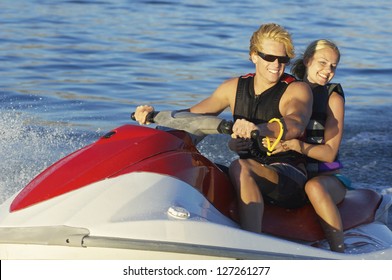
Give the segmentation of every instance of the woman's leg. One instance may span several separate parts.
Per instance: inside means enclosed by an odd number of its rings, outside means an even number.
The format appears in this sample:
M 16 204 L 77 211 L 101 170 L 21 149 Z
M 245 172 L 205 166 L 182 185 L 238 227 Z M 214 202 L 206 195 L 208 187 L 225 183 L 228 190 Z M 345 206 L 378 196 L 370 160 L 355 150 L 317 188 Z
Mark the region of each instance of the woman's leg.
M 346 189 L 336 177 L 332 176 L 318 176 L 311 179 L 306 183 L 305 188 L 306 193 L 317 214 L 320 218 L 322 227 L 323 227 L 328 242 L 329 242 L 331 250 L 339 252 L 344 252 L 344 241 L 342 221 L 336 205 L 343 200 L 346 193 Z

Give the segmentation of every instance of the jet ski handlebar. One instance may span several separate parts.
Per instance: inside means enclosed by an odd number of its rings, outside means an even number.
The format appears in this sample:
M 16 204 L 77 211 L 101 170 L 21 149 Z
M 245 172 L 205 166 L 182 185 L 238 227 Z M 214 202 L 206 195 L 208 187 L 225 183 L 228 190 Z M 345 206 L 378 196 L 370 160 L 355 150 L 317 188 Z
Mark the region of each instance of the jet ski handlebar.
M 183 130 L 189 133 L 192 137 L 195 144 L 201 141 L 206 135 L 213 134 L 226 134 L 230 135 L 234 132 L 232 130 L 234 122 L 226 120 L 213 115 L 203 114 L 197 114 L 189 112 L 189 110 L 176 110 L 174 111 L 153 111 L 147 114 L 146 119 L 147 122 L 157 124 L 160 129 L 167 128 Z M 256 143 L 260 150 L 265 150 L 262 144 L 262 137 L 257 129 L 251 132 L 251 137 Z M 131 119 L 136 121 L 135 114 L 134 111 L 131 115 Z
M 233 122 L 222 119 L 216 116 L 205 114 L 197 114 L 189 112 L 189 110 L 178 110 L 174 111 L 154 111 L 147 114 L 146 118 L 146 122 L 150 123 L 154 123 L 160 126 L 187 131 L 187 132 L 201 136 L 211 134 L 232 134 Z M 131 119 L 136 121 L 135 113 L 131 113 Z

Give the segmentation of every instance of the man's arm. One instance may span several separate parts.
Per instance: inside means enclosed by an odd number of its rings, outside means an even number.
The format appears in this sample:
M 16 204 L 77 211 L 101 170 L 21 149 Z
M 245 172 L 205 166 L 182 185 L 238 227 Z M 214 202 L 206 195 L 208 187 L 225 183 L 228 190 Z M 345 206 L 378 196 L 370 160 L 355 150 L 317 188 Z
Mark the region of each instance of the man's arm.
M 313 101 L 313 96 L 310 88 L 305 82 L 292 82 L 283 95 L 279 105 L 279 109 L 282 116 L 281 122 L 284 130 L 282 140 L 287 140 L 299 137 L 304 131 L 311 116 Z M 260 135 L 276 138 L 280 135 L 280 125 L 276 122 L 260 124 L 256 126 L 255 124 L 244 119 L 239 119 L 234 124 L 232 138 L 251 138 L 251 132 L 255 130 L 260 130 Z
M 215 90 L 213 94 L 190 108 L 190 112 L 194 113 L 203 114 L 208 114 L 219 115 L 222 111 L 228 107 L 230 107 L 232 112 L 234 111 L 235 95 L 238 82 L 238 78 L 234 78 L 224 82 Z
M 234 110 L 235 96 L 238 82 L 238 78 L 234 78 L 224 82 L 217 88 L 213 94 L 190 108 L 190 113 L 203 114 L 219 115 L 222 111 L 228 107 L 230 107 L 233 113 Z M 150 112 L 154 111 L 154 107 L 147 105 L 141 105 L 136 108 L 135 113 L 135 119 L 141 124 L 148 124 L 146 117 Z
M 289 85 L 280 102 L 279 107 L 282 117 L 281 121 L 284 127 L 283 140 L 287 140 L 297 138 L 302 135 L 312 114 L 313 96 L 310 88 L 305 82 L 294 82 Z M 278 137 L 280 130 L 280 125 L 275 122 L 271 123 L 258 125 L 261 135 L 272 137 Z

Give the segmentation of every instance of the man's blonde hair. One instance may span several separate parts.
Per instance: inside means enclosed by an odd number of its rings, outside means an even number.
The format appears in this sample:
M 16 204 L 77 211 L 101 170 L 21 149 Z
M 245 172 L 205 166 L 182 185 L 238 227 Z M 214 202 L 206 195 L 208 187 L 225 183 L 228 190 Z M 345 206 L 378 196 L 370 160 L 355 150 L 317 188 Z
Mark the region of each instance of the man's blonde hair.
M 251 55 L 256 53 L 259 51 L 263 52 L 262 46 L 263 40 L 267 39 L 271 39 L 284 44 L 287 56 L 291 58 L 295 58 L 295 53 L 291 35 L 286 29 L 279 25 L 274 23 L 269 23 L 260 26 L 258 30 L 254 32 L 250 40 L 250 44 L 249 55 L 251 58 Z

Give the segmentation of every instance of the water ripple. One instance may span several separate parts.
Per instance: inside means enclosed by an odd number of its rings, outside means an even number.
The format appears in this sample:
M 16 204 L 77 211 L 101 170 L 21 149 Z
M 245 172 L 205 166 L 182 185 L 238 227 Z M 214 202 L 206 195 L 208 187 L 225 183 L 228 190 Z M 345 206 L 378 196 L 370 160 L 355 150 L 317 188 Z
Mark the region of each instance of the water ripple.
M 341 151 L 350 176 L 358 185 L 391 187 L 392 176 L 389 135 L 388 120 L 392 118 L 391 113 L 392 96 L 391 92 L 392 56 L 386 45 L 391 36 L 390 19 L 392 7 L 387 0 L 378 0 L 363 3 L 355 0 L 318 2 L 305 0 L 299 5 L 295 0 L 285 0 L 279 5 L 270 0 L 260 2 L 247 0 L 239 1 L 121 0 L 87 1 L 18 0 L 14 1 L 2 1 L 0 5 L 0 70 L 1 76 L 0 101 L 0 112 L 7 112 L 1 129 L 5 129 L 13 113 L 22 133 L 14 141 L 20 145 L 20 153 L 30 149 L 22 135 L 31 136 L 22 126 L 30 119 L 39 129 L 77 127 L 89 134 L 98 130 L 106 130 L 129 121 L 129 113 L 138 104 L 147 103 L 162 109 L 186 108 L 206 97 L 225 79 L 254 71 L 254 65 L 248 60 L 249 37 L 262 22 L 279 22 L 293 34 L 297 54 L 301 53 L 309 42 L 322 37 L 331 39 L 339 45 L 343 55 L 334 80 L 342 84 L 346 94 L 346 113 L 345 134 Z M 212 138 L 203 148 L 204 152 L 218 160 L 225 151 L 207 150 L 209 146 L 224 147 L 220 138 Z M 21 157 L 20 165 L 36 160 L 39 167 L 49 160 Z M 3 140 L 4 151 L 15 147 Z M 20 154 L 13 154 L 15 161 Z M 9 182 L 18 180 L 9 178 Z

